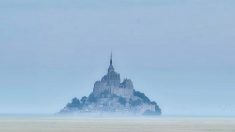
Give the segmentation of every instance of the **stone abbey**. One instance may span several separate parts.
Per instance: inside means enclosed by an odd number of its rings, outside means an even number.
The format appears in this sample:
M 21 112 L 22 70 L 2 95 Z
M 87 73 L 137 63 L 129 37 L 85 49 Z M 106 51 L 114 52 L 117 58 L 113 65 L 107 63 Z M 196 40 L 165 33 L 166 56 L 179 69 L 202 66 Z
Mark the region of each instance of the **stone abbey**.
M 95 82 L 93 92 L 95 97 L 99 96 L 100 94 L 104 92 L 108 92 L 110 96 L 114 94 L 118 96 L 123 97 L 127 99 L 130 99 L 134 90 L 132 81 L 129 79 L 124 79 L 124 80 L 121 84 L 120 74 L 116 73 L 112 64 L 112 54 L 110 60 L 110 64 L 109 66 L 107 75 L 103 76 L 104 77 L 100 80 L 102 81 L 97 81 Z
M 141 114 L 148 115 L 161 115 L 161 110 L 155 101 L 151 101 L 145 94 L 135 90 L 132 81 L 129 79 L 124 79 L 121 83 L 120 74 L 116 72 L 113 66 L 112 53 L 111 55 L 110 62 L 107 74 L 102 77 L 101 80 L 95 82 L 93 90 L 89 96 L 88 97 L 84 96 L 79 100 L 78 98 L 74 98 L 71 103 L 69 103 L 59 112 L 62 114 L 69 114 L 74 113 L 78 114 L 87 113 L 111 113 L 128 114 L 132 114 L 137 115 L 135 114 L 143 115 Z

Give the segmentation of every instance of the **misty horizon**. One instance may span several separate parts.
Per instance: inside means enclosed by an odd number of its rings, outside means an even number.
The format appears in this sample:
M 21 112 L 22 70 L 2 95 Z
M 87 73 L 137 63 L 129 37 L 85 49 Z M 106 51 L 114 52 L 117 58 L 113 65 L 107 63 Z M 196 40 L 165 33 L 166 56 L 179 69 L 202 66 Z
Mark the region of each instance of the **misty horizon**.
M 142 0 L 120 0 L 112 2 L 88 0 L 88 1 L 61 0 L 57 2 L 53 0 L 49 1 L 43 0 L 27 0 L 20 2 L 16 0 L 0 1 L 0 108 L 0 113 L 17 114 L 48 114 L 56 113 L 74 97 L 80 98 L 90 93 L 96 80 L 105 74 L 109 63 L 109 53 L 113 51 L 113 64 L 117 72 L 121 74 L 121 80 L 127 78 L 133 81 L 135 89 L 143 92 L 152 100 L 156 100 L 162 110 L 163 116 L 235 116 L 235 95 L 235 63 L 234 59 L 235 53 L 235 27 L 234 1 L 228 0 L 221 1 L 209 0 L 200 0 L 184 1 L 168 0 L 164 1 Z

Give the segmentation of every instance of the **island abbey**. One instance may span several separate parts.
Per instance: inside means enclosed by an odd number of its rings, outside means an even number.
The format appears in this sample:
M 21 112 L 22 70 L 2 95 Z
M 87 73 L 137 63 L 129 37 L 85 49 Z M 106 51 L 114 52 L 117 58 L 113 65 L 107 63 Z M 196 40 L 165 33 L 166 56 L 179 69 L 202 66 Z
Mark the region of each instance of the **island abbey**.
M 153 115 L 161 115 L 161 110 L 155 101 L 151 101 L 145 94 L 135 90 L 132 81 L 129 79 L 124 79 L 121 83 L 120 74 L 116 72 L 113 66 L 112 54 L 111 52 L 110 62 L 108 70 L 106 75 L 103 76 L 101 80 L 95 82 L 93 90 L 89 96 L 88 97 L 84 96 L 80 100 L 77 98 L 73 98 L 72 102 L 67 104 L 60 112 L 60 114 L 71 114 L 77 113 L 75 114 L 90 113 L 116 113 L 123 114 L 130 113 L 128 114 Z
M 124 79 L 124 80 L 121 84 L 120 76 L 121 75 L 116 72 L 115 72 L 114 68 L 112 64 L 112 55 L 111 53 L 110 64 L 108 70 L 107 76 L 106 74 L 104 77 L 100 80 L 102 81 L 97 81 L 95 82 L 93 92 L 95 97 L 101 96 L 99 95 L 102 93 L 110 93 L 107 95 L 116 95 L 124 98 L 129 99 L 131 98 L 132 94 L 134 91 L 132 81 L 128 79 Z

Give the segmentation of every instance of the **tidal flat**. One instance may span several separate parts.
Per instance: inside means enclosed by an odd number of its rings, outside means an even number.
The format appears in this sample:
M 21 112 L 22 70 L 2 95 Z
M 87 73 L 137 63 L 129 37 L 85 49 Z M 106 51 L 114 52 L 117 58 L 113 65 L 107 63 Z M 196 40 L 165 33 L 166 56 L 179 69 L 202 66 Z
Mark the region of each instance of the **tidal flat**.
M 17 117 L 11 116 L 12 117 L 5 116 L 0 118 L 0 132 L 235 132 L 235 118 L 225 117 L 164 117 L 138 117 L 122 118 L 118 117 L 118 118 L 97 117 L 93 118 L 83 117 L 69 117 L 37 116 L 33 117 L 29 116 L 24 117 L 24 116 Z

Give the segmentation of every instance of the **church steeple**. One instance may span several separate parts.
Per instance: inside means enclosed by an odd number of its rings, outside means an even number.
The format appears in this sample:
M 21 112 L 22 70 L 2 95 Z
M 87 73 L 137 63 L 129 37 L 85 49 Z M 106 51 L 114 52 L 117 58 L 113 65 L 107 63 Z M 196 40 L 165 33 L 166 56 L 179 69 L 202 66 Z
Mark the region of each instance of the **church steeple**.
M 111 51 L 110 61 L 110 65 L 112 65 L 112 53 Z
M 111 53 L 110 60 L 110 64 L 108 69 L 108 73 L 113 72 L 111 71 L 115 71 L 114 70 L 112 63 L 112 51 Z

